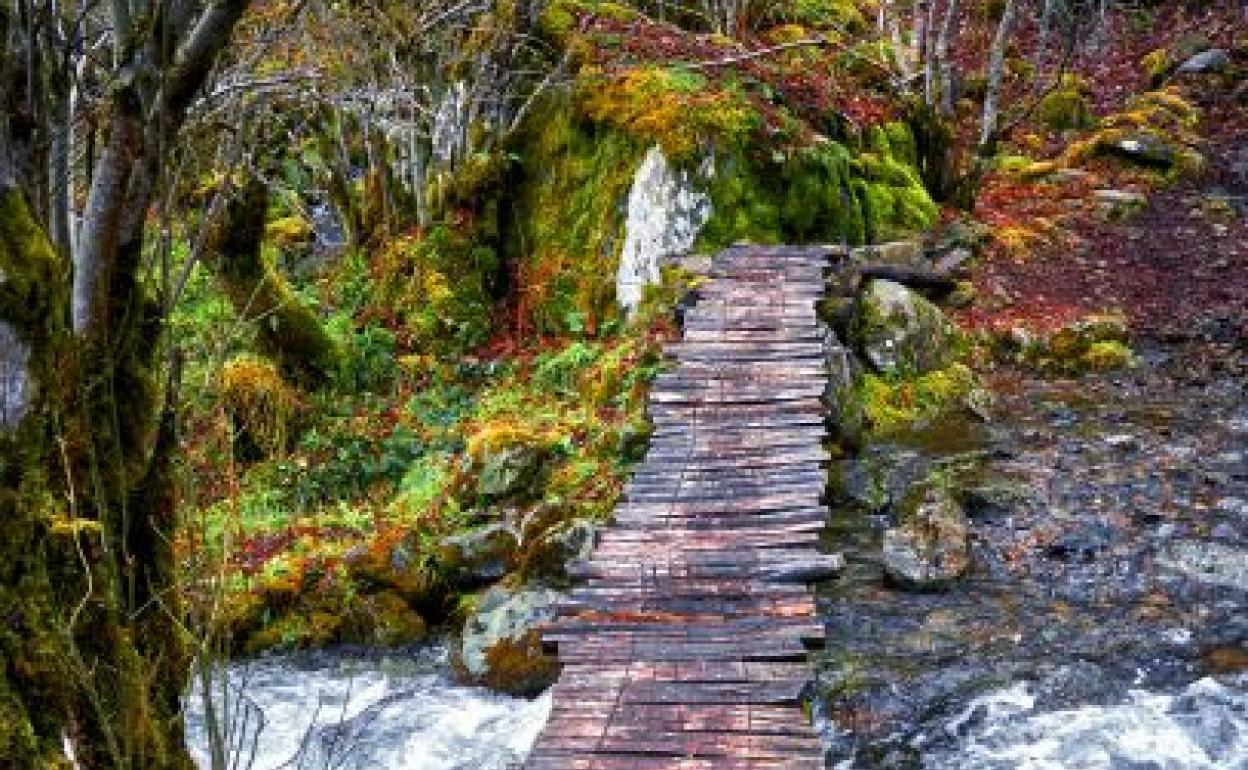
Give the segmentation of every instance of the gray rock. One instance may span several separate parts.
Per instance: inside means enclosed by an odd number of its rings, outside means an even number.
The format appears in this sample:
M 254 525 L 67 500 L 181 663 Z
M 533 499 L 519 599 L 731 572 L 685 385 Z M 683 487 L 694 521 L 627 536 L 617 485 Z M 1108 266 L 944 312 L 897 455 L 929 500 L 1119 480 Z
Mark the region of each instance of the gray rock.
M 476 612 L 466 620 L 462 634 L 460 660 L 465 670 L 474 680 L 486 682 L 508 691 L 541 689 L 540 682 L 527 681 L 515 683 L 522 686 L 507 686 L 499 679 L 503 672 L 492 669 L 489 652 L 503 645 L 508 645 L 509 657 L 529 658 L 535 669 L 543 670 L 540 647 L 533 644 L 539 626 L 552 620 L 556 615 L 557 604 L 562 598 L 561 593 L 542 587 L 529 587 L 515 591 L 496 586 L 485 593 Z M 509 664 L 524 664 L 525 660 L 513 661 Z
M 864 246 L 851 249 L 850 254 L 851 260 L 858 262 L 882 262 L 890 264 L 912 264 L 918 262 L 923 256 L 923 246 L 919 241 L 911 240 L 904 240 L 875 245 Z
M 712 213 L 710 196 L 698 189 L 698 177 L 709 177 L 714 171 L 709 161 L 697 175 L 671 165 L 659 146 L 650 149 L 636 173 L 628 197 L 624 241 L 616 280 L 617 302 L 630 311 L 640 303 L 645 287 L 659 282 L 661 265 L 668 260 L 689 251 Z
M 841 344 L 835 333 L 829 331 L 825 339 L 825 356 L 828 379 L 823 398 L 827 408 L 827 421 L 833 439 L 845 446 L 860 446 L 866 429 L 867 421 L 865 410 L 857 392 L 861 374 L 861 366 L 850 350 Z
M 494 500 L 535 495 L 542 483 L 550 451 L 543 447 L 527 445 L 515 445 L 487 452 L 482 459 L 477 488 L 480 496 Z
M 510 559 L 514 556 L 517 546 L 516 536 L 510 527 L 502 523 L 494 523 L 456 535 L 445 538 L 440 542 L 440 555 L 448 568 L 473 583 L 488 583 L 502 578 L 507 572 Z
M 925 484 L 921 494 L 910 510 L 904 512 L 899 526 L 886 530 L 883 540 L 883 559 L 886 575 L 892 583 L 909 590 L 935 590 L 945 587 L 965 574 L 970 566 L 969 536 L 971 524 L 962 508 L 947 490 L 937 484 Z
M 1095 199 L 1105 214 L 1111 218 L 1120 218 L 1143 208 L 1147 201 L 1146 196 L 1134 192 L 1111 189 L 1101 189 L 1094 192 Z
M 874 280 L 869 283 L 859 299 L 854 328 L 856 340 L 865 358 L 877 372 L 887 375 L 914 376 L 945 368 L 955 362 L 958 331 L 938 307 L 901 284 L 884 280 Z
M 1170 169 L 1179 158 L 1179 150 L 1172 142 L 1150 133 L 1139 132 L 1129 135 L 1115 141 L 1105 143 L 1101 147 L 1102 151 L 1139 165 L 1162 169 Z
M 566 575 L 569 565 L 588 561 L 597 545 L 601 529 L 597 523 L 589 520 L 578 520 L 542 535 L 528 552 L 525 564 L 525 574 L 541 577 L 556 577 Z
M 1248 550 L 1214 542 L 1185 540 L 1172 543 L 1157 556 L 1158 563 L 1197 581 L 1230 587 L 1243 591 L 1248 591 Z
M 1175 75 L 1215 73 L 1223 72 L 1230 67 L 1231 61 L 1228 52 L 1222 49 L 1212 49 L 1193 55 L 1177 68 Z

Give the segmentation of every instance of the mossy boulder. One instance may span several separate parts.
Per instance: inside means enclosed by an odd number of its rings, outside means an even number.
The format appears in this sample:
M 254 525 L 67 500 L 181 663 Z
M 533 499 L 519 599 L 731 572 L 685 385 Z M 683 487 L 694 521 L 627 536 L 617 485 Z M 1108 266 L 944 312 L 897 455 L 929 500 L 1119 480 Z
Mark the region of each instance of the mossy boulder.
M 858 394 L 870 433 L 876 436 L 894 435 L 938 422 L 943 418 L 960 413 L 983 419 L 989 418 L 992 401 L 992 395 L 980 385 L 972 370 L 960 361 L 946 368 L 915 377 L 902 379 L 889 379 L 873 373 L 867 373 L 862 377 Z
M 1106 137 L 1098 146 L 1101 153 L 1119 158 L 1143 166 L 1165 170 L 1172 168 L 1179 159 L 1179 148 L 1172 142 L 1154 133 L 1141 131 L 1128 133 L 1123 135 Z
M 476 494 L 487 503 L 530 500 L 539 497 L 556 453 L 550 437 L 521 425 L 507 423 L 488 427 L 474 435 L 469 441 L 468 452 L 476 478 Z
M 903 504 L 897 525 L 883 533 L 883 563 L 888 580 L 899 587 L 909 590 L 929 591 L 944 588 L 965 574 L 970 569 L 970 522 L 964 511 L 947 486 L 938 479 L 928 479 L 913 492 Z
M 1002 341 L 1006 352 L 1016 361 L 1039 371 L 1070 375 L 1127 368 L 1135 364 L 1135 357 L 1128 343 L 1130 334 L 1126 317 L 1117 313 L 1092 314 L 1080 320 L 1045 334 L 1034 334 L 1022 328 L 1012 330 L 1008 338 Z
M 460 663 L 464 674 L 472 681 L 502 692 L 520 695 L 535 695 L 552 684 L 558 675 L 558 660 L 543 651 L 540 638 L 540 626 L 554 618 L 561 594 L 543 587 L 529 587 L 514 591 L 496 586 L 483 596 L 476 610 L 464 624 L 460 648 Z
M 446 572 L 463 582 L 480 585 L 499 580 L 506 575 L 510 564 L 517 554 L 518 547 L 516 534 L 510 526 L 501 522 L 497 522 L 446 537 L 439 544 L 439 559 Z
M 545 532 L 526 548 L 521 558 L 521 573 L 528 578 L 558 578 L 566 576 L 568 565 L 589 559 L 597 543 L 601 529 L 597 522 L 586 520 L 574 520 Z
M 1088 86 L 1085 80 L 1070 74 L 1064 76 L 1056 88 L 1044 95 L 1037 105 L 1035 111 L 1035 118 L 1049 128 L 1055 130 L 1081 129 L 1091 127 L 1095 121 L 1088 96 Z
M 960 333 L 938 307 L 901 284 L 885 280 L 873 280 L 867 284 L 859 299 L 852 331 L 857 348 L 876 373 L 889 377 L 910 377 L 923 375 L 949 367 L 957 359 L 962 342 Z
M 533 445 L 514 445 L 488 451 L 483 455 L 477 483 L 477 492 L 481 497 L 492 500 L 534 496 L 540 489 L 550 455 L 546 448 Z

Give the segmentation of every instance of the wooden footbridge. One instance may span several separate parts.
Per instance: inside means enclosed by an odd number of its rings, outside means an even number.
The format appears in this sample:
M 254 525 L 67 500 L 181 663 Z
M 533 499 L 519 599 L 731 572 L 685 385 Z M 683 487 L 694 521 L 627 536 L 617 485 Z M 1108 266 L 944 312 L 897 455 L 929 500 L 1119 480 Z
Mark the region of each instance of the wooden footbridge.
M 824 766 L 818 739 L 801 706 L 810 677 L 808 649 L 822 644 L 824 632 L 806 581 L 835 568 L 835 559 L 816 550 L 826 514 L 821 502 L 825 481 L 823 393 L 826 384 L 824 331 L 814 311 L 834 251 L 828 248 L 741 248 L 718 254 L 695 307 L 686 316 L 684 340 L 669 349 L 679 366 L 656 381 L 649 404 L 656 431 L 647 458 L 628 485 L 625 499 L 591 559 L 573 571 L 582 580 L 544 639 L 556 648 L 564 669 L 554 689 L 553 715 L 525 766 L 529 770 L 817 770 Z

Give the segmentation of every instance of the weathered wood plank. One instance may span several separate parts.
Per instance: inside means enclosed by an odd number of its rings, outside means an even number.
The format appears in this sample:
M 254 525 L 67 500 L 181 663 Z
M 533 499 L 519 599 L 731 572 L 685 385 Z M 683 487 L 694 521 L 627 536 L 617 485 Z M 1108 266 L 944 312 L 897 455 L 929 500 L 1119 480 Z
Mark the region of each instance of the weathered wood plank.
M 807 650 L 822 645 L 826 633 L 809 590 L 793 582 L 824 574 L 838 557 L 820 555 L 817 547 L 827 518 L 820 501 L 825 483 L 825 332 L 814 312 L 832 266 L 846 260 L 839 247 L 734 247 L 715 257 L 709 278 L 695 290 L 700 301 L 684 315 L 684 339 L 664 349 L 678 366 L 655 379 L 648 406 L 654 429 L 647 459 L 627 483 L 612 526 L 602 534 L 591 559 L 570 566 L 569 575 L 583 582 L 558 606 L 558 618 L 544 630 L 543 641 L 557 651 L 564 669 L 555 690 L 552 717 L 527 762 L 526 770 L 816 770 L 822 766 L 818 739 L 800 710 L 808 682 Z

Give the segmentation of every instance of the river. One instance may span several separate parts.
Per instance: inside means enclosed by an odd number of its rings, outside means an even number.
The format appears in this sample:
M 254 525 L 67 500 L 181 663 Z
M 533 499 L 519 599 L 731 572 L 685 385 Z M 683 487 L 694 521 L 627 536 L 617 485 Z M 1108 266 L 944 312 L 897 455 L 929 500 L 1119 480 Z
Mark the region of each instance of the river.
M 233 753 L 226 764 L 229 770 L 504 770 L 523 760 L 550 712 L 550 696 L 529 700 L 507 697 L 452 682 L 444 648 L 432 647 L 408 651 L 385 653 L 344 650 L 269 656 L 233 664 L 228 668 L 233 715 L 218 722 L 234 725 Z M 203 770 L 212 768 L 202 691 L 197 685 L 188 700 L 187 729 L 194 758 Z

